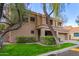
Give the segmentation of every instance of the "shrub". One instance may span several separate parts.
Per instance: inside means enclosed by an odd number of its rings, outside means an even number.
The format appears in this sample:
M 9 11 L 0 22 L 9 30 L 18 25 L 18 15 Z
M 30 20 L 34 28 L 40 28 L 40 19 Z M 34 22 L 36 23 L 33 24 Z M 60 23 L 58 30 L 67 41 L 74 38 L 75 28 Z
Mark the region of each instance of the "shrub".
M 19 43 L 29 43 L 36 42 L 35 37 L 30 36 L 26 37 L 28 36 L 17 36 L 16 38 L 16 42 Z
M 31 37 L 27 37 L 26 39 L 26 43 L 35 42 L 36 42 L 36 41 L 35 37 L 29 36 Z
M 49 45 L 54 45 L 55 43 L 55 38 L 52 36 L 45 36 L 41 37 L 41 43 Z

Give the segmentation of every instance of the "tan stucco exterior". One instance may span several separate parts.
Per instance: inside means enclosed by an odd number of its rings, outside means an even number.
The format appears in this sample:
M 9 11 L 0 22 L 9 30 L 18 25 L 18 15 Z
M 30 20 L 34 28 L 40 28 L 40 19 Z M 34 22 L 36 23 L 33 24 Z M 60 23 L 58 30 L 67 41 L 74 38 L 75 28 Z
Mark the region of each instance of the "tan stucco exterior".
M 45 36 L 45 31 L 50 31 L 50 30 L 47 25 L 46 22 L 46 18 L 45 20 L 46 17 L 44 15 L 36 13 L 33 12 L 28 18 L 28 22 L 24 22 L 26 23 L 19 29 L 8 33 L 7 36 L 9 36 L 8 39 L 9 42 L 15 42 L 16 41 L 16 37 L 19 36 L 35 36 L 36 38 L 37 41 L 39 37 L 37 36 L 39 36 L 38 31 L 39 29 L 40 31 L 40 36 Z M 62 21 L 58 20 L 54 18 L 51 18 L 52 22 L 52 26 L 56 29 L 53 30 L 55 30 L 58 37 L 60 38 L 64 38 L 63 41 L 64 39 L 65 41 L 65 37 L 68 38 L 68 30 L 67 32 L 64 28 L 63 30 L 62 24 L 63 26 Z M 35 19 L 35 21 L 34 22 L 30 20 L 30 17 L 34 17 Z M 31 33 L 31 31 L 34 31 L 34 33 Z M 53 19 L 53 20 L 52 21 L 52 19 Z M 61 34 L 62 34 L 62 35 L 61 36 Z

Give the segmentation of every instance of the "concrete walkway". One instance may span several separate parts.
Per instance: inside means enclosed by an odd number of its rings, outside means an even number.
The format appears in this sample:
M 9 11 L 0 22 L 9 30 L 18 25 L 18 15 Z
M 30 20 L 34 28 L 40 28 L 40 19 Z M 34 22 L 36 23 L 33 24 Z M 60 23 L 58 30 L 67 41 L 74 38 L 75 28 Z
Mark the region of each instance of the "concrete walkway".
M 61 53 L 62 53 L 69 50 L 73 48 L 79 47 L 79 45 L 75 45 L 75 46 L 70 47 L 58 50 L 54 51 L 53 51 L 46 53 L 39 55 L 37 56 L 48 56 L 53 54 L 54 55 Z
M 61 43 L 61 44 L 66 43 L 70 43 L 79 44 L 79 41 L 73 40 L 66 40 L 62 42 Z
M 58 54 L 63 53 L 69 50 L 74 48 L 79 47 L 79 42 L 75 40 L 66 40 L 63 42 L 61 42 L 61 44 L 66 43 L 72 43 L 77 44 L 77 45 L 66 48 L 54 51 L 53 51 L 39 55 L 37 56 L 51 56 L 49 55 L 56 56 Z

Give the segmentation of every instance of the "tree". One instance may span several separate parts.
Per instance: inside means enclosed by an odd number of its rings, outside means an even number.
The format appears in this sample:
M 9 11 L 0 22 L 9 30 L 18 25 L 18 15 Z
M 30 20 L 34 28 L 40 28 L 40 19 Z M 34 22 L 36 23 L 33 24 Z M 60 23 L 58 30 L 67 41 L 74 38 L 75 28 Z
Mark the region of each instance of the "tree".
M 22 4 L 17 3 L 13 4 L 3 4 L 5 5 L 0 4 L 1 5 L 0 8 L 4 7 L 2 8 L 4 9 L 2 9 L 0 14 L 2 15 L 0 17 L 5 19 L 4 20 L 4 22 L 2 18 L 0 22 L 1 23 L 7 24 L 6 25 L 7 27 L 4 31 L 0 37 L 1 41 L 0 39 L 0 46 L 2 49 L 3 43 L 3 38 L 5 35 L 7 33 L 11 31 L 17 30 L 17 29 L 21 28 L 24 23 L 27 19 L 29 13 L 28 12 L 27 7 L 26 9 L 25 4 L 20 3 Z M 27 4 L 26 3 L 26 5 L 27 5 Z M 26 17 L 25 18 L 25 16 L 26 16 Z
M 57 36 L 56 32 L 54 31 L 54 27 L 53 26 L 51 26 L 50 21 L 49 21 L 51 17 L 51 14 L 54 13 L 55 18 L 60 18 L 60 10 L 62 8 L 62 5 L 64 6 L 64 4 L 61 5 L 60 3 L 53 3 L 53 4 L 49 4 L 49 6 L 51 7 L 50 9 L 51 9 L 51 11 L 49 10 L 49 12 L 47 12 L 48 11 L 48 8 L 46 3 L 43 3 L 43 11 L 46 17 L 46 23 L 48 26 L 53 36 L 54 36 L 57 45 L 59 45 L 59 38 Z M 49 13 L 50 12 L 50 13 Z
M 74 21 L 78 24 L 76 25 L 79 25 L 79 16 L 76 17 L 78 18 Z

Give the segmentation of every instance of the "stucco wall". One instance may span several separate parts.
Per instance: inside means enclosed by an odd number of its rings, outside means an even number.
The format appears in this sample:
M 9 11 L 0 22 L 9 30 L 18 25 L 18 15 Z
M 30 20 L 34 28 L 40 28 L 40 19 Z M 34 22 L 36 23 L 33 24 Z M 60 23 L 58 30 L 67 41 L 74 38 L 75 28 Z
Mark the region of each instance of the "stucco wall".
M 10 39 L 14 42 L 15 42 L 15 38 L 18 36 L 35 36 L 35 34 L 33 34 L 32 35 L 31 30 L 35 30 L 35 25 L 31 23 L 32 24 L 29 23 L 24 24 L 20 29 L 19 29 L 11 32 L 11 36 L 10 34 L 11 38 Z
M 43 25 L 43 24 L 46 25 L 46 21 L 45 16 L 33 13 L 33 14 L 30 15 L 28 22 L 25 23 L 20 29 L 13 31 L 9 33 L 9 38 L 10 42 L 15 42 L 16 40 L 14 39 L 18 36 L 35 36 L 38 35 L 34 33 L 34 34 L 31 33 L 31 29 L 32 30 L 36 31 L 36 26 Z M 45 28 L 43 29 L 41 29 L 41 36 L 44 36 L 45 34 Z M 30 16 L 35 17 L 35 22 L 30 21 L 30 17 L 32 17 Z M 55 20 L 53 20 L 53 25 L 56 26 L 57 24 Z

